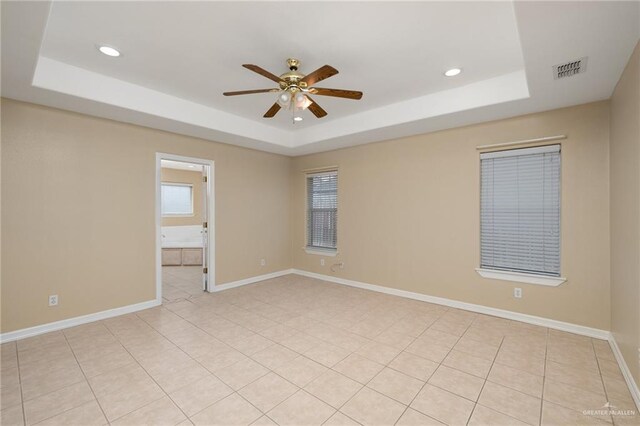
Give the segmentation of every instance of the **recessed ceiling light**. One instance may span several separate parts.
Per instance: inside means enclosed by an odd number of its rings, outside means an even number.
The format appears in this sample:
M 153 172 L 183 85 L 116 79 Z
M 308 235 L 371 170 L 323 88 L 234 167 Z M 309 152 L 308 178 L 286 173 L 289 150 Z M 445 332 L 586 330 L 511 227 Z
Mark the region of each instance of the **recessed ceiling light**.
M 463 71 L 459 68 L 454 68 L 447 70 L 444 74 L 445 76 L 450 77 L 456 76 L 462 72 Z
M 108 56 L 115 57 L 119 57 L 121 54 L 118 50 L 112 47 L 102 45 L 98 47 L 98 48 L 100 52 Z

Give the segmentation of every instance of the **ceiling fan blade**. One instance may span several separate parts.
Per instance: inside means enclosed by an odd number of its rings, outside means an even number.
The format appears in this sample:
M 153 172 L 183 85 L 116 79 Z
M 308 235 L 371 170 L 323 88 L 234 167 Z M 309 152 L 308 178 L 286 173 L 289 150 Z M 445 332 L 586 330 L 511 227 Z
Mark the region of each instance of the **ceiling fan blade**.
M 317 118 L 321 118 L 327 115 L 327 112 L 322 108 L 312 99 L 308 96 L 307 97 L 311 103 L 308 107 L 308 108 Z
M 320 68 L 307 75 L 301 79 L 302 82 L 307 83 L 308 86 L 312 86 L 317 83 L 334 75 L 338 74 L 338 70 L 328 65 L 325 65 Z
M 315 87 L 310 89 L 309 92 L 315 94 L 324 96 L 328 96 L 344 98 L 358 100 L 362 99 L 363 93 L 358 91 L 337 89 L 323 88 L 319 88 Z
M 250 64 L 243 64 L 242 66 L 263 76 L 269 79 L 278 83 L 282 80 L 277 76 L 271 73 L 256 65 Z
M 271 118 L 275 116 L 277 112 L 281 109 L 281 107 L 277 102 L 272 105 L 272 106 L 264 115 L 263 117 L 266 118 Z
M 224 92 L 223 95 L 226 96 L 232 96 L 243 95 L 261 93 L 276 92 L 280 91 L 277 89 L 258 89 L 254 90 L 239 91 L 229 92 Z

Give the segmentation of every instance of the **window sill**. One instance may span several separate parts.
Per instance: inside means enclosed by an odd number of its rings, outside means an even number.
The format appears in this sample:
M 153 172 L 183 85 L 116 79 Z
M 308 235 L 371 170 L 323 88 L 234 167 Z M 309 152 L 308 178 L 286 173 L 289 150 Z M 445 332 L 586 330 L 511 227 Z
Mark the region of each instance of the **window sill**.
M 490 269 L 476 268 L 476 272 L 484 278 L 503 280 L 517 282 L 555 287 L 556 287 L 566 281 L 566 278 L 562 277 L 554 277 L 534 274 L 530 274 L 517 272 L 496 270 Z
M 303 248 L 307 254 L 319 255 L 324 256 L 335 257 L 337 254 L 337 249 L 326 249 L 310 247 L 303 247 Z

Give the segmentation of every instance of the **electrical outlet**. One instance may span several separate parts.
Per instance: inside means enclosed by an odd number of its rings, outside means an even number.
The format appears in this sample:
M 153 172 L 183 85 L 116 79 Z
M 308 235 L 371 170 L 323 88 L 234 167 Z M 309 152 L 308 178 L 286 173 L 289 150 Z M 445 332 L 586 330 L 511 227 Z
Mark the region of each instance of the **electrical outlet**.
M 262 258 L 264 259 L 261 259 L 260 264 L 262 266 L 266 266 L 266 259 Z
M 517 298 L 522 298 L 522 289 L 520 288 L 514 288 L 514 297 Z
M 325 259 L 320 259 L 320 264 L 321 266 L 325 266 Z
M 48 301 L 48 305 L 51 306 L 57 306 L 58 304 L 58 295 L 50 295 Z

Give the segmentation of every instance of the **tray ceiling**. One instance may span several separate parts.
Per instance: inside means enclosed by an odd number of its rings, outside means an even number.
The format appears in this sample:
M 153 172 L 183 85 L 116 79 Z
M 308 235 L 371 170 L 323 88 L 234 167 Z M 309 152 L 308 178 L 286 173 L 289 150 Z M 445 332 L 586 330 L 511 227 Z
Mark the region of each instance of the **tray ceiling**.
M 273 152 L 296 155 L 381 140 L 609 98 L 639 36 L 639 11 L 638 2 L 340 2 L 2 2 L 2 95 L 8 97 Z M 292 56 L 302 60 L 301 72 L 309 72 L 327 63 L 341 72 L 318 86 L 360 90 L 365 93 L 361 102 L 318 96 L 314 98 L 330 115 L 320 120 L 305 112 L 304 121 L 294 125 L 285 110 L 269 121 L 261 117 L 277 97 L 272 93 L 229 98 L 221 95 L 223 91 L 271 87 L 272 82 L 241 67 L 242 63 L 254 63 L 276 74 L 286 71 L 285 59 Z M 552 65 L 588 56 L 588 72 L 561 80 L 553 80 Z M 115 59 L 98 53 L 99 43 L 117 47 L 123 55 Z M 459 76 L 447 78 L 442 73 L 453 66 L 464 69 Z

